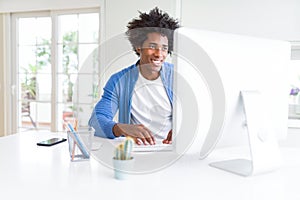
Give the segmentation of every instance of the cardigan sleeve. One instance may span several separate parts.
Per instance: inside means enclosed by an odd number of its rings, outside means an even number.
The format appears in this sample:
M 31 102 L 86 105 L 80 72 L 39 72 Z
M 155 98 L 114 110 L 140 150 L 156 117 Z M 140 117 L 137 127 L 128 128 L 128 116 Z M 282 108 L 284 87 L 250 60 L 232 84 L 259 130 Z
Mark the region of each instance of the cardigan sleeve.
M 93 127 L 95 130 L 95 135 L 100 137 L 111 138 L 111 139 L 116 137 L 113 133 L 112 128 L 117 123 L 113 121 L 113 119 L 119 107 L 119 103 L 118 92 L 119 91 L 118 84 L 118 77 L 114 74 L 108 81 L 104 88 L 104 92 L 101 99 L 96 105 L 92 113 L 91 117 L 89 121 L 89 126 Z

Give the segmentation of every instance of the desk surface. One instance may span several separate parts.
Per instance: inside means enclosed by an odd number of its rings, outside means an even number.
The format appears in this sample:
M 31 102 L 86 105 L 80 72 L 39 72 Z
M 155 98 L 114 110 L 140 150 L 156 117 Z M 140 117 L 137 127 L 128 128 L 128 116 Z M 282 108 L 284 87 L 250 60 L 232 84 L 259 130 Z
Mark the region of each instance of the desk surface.
M 23 133 L 0 138 L 0 199 L 70 199 L 74 200 L 81 199 L 104 199 L 111 196 L 111 199 L 193 199 L 258 200 L 262 199 L 283 200 L 300 199 L 299 181 L 300 177 L 300 148 L 294 148 L 282 147 L 281 150 L 283 155 L 284 163 L 280 169 L 274 172 L 250 177 L 242 177 L 210 167 L 207 163 L 222 160 L 233 154 L 231 149 L 216 149 L 207 159 L 199 160 L 199 152 L 189 151 L 173 164 L 157 172 L 145 174 L 133 175 L 127 180 L 120 181 L 113 178 L 113 170 L 92 158 L 88 161 L 76 162 L 70 162 L 67 142 L 50 147 L 42 147 L 35 145 L 38 141 L 55 136 L 61 136 L 61 133 L 50 133 L 40 132 L 38 133 Z

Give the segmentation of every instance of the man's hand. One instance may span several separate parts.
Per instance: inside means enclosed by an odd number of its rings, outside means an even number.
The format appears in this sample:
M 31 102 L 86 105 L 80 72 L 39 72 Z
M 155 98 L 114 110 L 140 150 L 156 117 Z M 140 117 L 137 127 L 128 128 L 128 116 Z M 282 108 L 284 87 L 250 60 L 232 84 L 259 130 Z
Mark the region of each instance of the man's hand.
M 172 144 L 172 129 L 171 129 L 168 134 L 166 140 L 165 138 L 162 142 L 165 144 Z
M 137 143 L 139 145 L 141 144 L 141 140 L 144 145 L 150 144 L 153 145 L 155 144 L 155 140 L 150 130 L 143 125 L 141 124 L 136 125 L 130 124 L 125 124 L 117 123 L 113 128 L 113 132 L 116 137 L 123 135 L 125 136 L 129 136 L 133 138 L 136 144 Z

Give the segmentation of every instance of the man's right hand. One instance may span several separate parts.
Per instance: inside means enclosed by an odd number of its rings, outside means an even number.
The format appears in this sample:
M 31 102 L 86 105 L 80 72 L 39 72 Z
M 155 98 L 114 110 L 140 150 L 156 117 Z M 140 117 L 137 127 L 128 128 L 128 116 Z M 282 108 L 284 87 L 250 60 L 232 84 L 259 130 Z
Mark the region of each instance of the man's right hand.
M 113 128 L 113 132 L 116 137 L 122 136 L 129 136 L 133 138 L 135 142 L 136 143 L 140 146 L 141 142 L 145 145 L 150 144 L 150 145 L 154 145 L 155 144 L 155 140 L 151 132 L 148 128 L 141 124 L 135 124 L 137 125 L 131 124 L 126 124 L 116 123 Z

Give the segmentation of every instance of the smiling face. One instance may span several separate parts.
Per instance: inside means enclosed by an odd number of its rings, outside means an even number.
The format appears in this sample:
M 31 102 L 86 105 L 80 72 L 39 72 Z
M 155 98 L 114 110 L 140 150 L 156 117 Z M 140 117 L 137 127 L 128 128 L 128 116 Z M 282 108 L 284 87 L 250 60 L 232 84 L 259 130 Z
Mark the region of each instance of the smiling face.
M 166 58 L 168 54 L 168 38 L 156 32 L 152 32 L 154 33 L 148 33 L 147 38 L 142 45 L 142 47 L 137 47 L 136 49 L 140 55 L 140 70 L 142 74 L 146 79 L 151 80 L 158 78 L 162 65 Z

